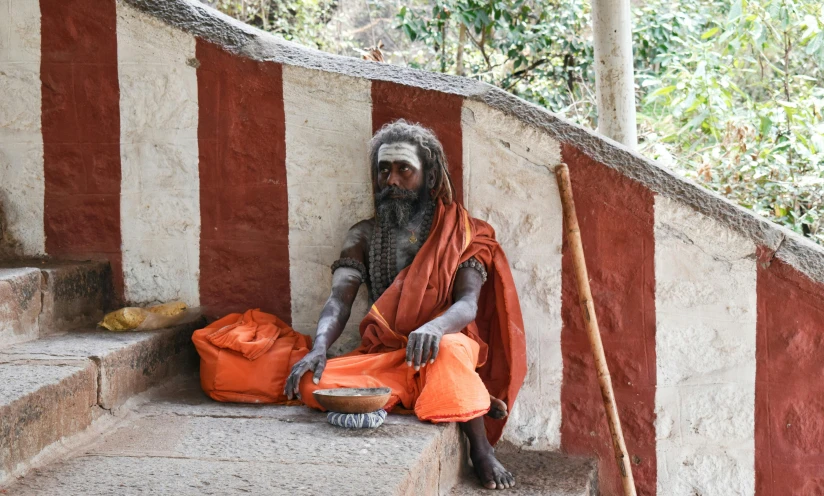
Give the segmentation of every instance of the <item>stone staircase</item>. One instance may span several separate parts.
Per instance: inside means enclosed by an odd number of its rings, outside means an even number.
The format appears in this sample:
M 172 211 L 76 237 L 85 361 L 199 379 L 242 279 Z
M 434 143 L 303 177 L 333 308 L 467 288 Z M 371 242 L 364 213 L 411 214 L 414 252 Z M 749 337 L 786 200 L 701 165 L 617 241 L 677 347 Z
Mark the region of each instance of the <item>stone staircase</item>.
M 391 415 L 378 430 L 347 431 L 326 424 L 325 415 L 302 407 L 215 403 L 202 394 L 197 378 L 197 356 L 189 338 L 204 322 L 200 320 L 157 331 L 116 333 L 96 330 L 94 325 L 108 306 L 112 286 L 109 264 L 93 262 L 55 262 L 31 261 L 0 264 L 0 493 L 20 495 L 83 494 L 308 494 L 327 495 L 394 494 L 398 495 L 439 494 L 467 495 L 482 492 L 467 466 L 464 443 L 455 424 L 424 424 L 409 416 Z M 518 478 L 518 486 L 509 494 L 546 494 L 558 496 L 597 495 L 595 462 L 548 453 L 520 452 L 512 446 L 501 445 L 498 454 Z

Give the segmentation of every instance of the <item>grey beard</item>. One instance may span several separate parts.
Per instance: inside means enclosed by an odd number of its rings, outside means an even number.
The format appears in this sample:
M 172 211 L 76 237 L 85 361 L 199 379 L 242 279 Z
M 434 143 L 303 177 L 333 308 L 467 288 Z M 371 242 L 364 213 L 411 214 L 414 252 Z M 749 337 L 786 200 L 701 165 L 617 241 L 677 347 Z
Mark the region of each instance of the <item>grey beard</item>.
M 408 224 L 412 216 L 416 210 L 415 208 L 416 200 L 401 199 L 395 198 L 385 198 L 378 206 L 378 218 L 389 223 L 392 227 L 405 228 Z

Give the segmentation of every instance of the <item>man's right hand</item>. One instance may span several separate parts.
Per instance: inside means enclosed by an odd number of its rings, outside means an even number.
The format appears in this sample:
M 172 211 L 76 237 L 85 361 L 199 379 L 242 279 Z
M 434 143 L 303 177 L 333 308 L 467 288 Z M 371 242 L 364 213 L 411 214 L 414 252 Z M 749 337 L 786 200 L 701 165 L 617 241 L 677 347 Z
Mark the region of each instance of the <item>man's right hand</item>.
M 326 349 L 313 349 L 299 361 L 294 365 L 286 382 L 284 393 L 288 399 L 300 398 L 299 391 L 299 386 L 300 380 L 305 373 L 309 371 L 314 371 L 313 383 L 318 384 L 326 365 Z

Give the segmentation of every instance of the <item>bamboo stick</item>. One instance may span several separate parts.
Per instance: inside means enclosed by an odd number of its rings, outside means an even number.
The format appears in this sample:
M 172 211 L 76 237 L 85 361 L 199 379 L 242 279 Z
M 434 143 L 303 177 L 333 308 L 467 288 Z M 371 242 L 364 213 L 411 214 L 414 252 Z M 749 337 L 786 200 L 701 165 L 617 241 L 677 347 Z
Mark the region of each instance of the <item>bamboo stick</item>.
M 593 356 L 604 406 L 612 439 L 614 454 L 621 478 L 625 496 L 635 496 L 636 492 L 630 462 L 621 427 L 617 407 L 594 308 L 577 217 L 574 204 L 568 167 L 562 163 L 555 170 L 561 197 L 568 240 L 573 262 L 582 313 Z

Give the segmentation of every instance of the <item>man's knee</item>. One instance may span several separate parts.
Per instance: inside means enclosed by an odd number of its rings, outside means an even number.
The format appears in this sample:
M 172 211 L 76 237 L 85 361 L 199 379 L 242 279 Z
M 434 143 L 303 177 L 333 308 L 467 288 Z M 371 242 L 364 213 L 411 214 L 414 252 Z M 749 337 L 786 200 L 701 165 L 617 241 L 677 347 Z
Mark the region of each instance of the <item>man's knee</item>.
M 440 341 L 437 358 L 455 359 L 462 360 L 468 360 L 476 363 L 478 356 L 478 346 L 476 342 L 467 336 L 461 333 L 445 334 Z

